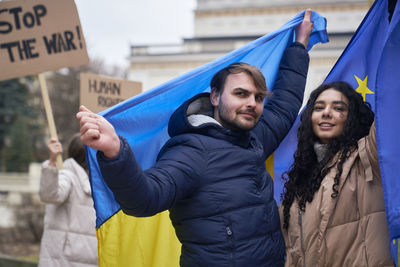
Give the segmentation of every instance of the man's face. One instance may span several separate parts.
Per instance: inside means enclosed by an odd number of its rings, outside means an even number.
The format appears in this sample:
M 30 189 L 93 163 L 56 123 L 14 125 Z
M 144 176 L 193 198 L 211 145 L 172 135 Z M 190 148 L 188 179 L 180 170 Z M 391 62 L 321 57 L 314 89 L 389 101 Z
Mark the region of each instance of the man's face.
M 235 74 L 229 74 L 226 79 L 222 93 L 217 94 L 213 89 L 211 92 L 211 102 L 214 107 L 214 118 L 226 128 L 236 131 L 249 131 L 255 127 L 262 113 L 263 107 L 263 103 L 266 93 L 258 90 L 255 86 L 253 79 L 247 74 L 243 72 Z

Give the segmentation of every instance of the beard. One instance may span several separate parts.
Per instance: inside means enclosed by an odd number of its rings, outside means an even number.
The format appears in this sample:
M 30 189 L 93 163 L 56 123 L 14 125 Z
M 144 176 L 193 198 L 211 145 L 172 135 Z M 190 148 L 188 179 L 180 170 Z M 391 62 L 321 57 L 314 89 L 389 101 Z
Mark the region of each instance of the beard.
M 218 113 L 220 121 L 220 122 L 224 127 L 234 131 L 249 131 L 253 129 L 257 124 L 259 120 L 260 116 L 258 116 L 254 109 L 248 109 L 236 111 L 232 111 L 230 112 L 223 103 L 221 100 L 218 110 Z M 253 115 L 253 119 L 247 119 L 239 115 L 243 113 L 251 114 Z

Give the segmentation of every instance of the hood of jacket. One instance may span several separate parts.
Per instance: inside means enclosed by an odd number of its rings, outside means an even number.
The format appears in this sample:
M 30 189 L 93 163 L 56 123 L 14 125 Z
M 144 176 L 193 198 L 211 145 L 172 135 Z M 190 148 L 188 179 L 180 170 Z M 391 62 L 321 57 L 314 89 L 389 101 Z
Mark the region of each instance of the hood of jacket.
M 194 133 L 207 135 L 226 140 L 243 147 L 249 147 L 251 140 L 251 136 L 250 131 L 233 131 L 222 126 L 218 121 L 214 119 L 213 114 L 214 110 L 210 100 L 210 93 L 201 93 L 193 97 L 186 101 L 177 109 L 175 111 L 170 118 L 168 126 L 168 132 L 171 137 L 186 133 Z
M 87 173 L 86 172 L 79 163 L 78 163 L 72 158 L 68 158 L 63 164 L 68 166 L 64 169 L 66 169 L 73 172 L 79 181 L 82 188 L 85 194 L 91 197 L 91 190 L 89 178 Z

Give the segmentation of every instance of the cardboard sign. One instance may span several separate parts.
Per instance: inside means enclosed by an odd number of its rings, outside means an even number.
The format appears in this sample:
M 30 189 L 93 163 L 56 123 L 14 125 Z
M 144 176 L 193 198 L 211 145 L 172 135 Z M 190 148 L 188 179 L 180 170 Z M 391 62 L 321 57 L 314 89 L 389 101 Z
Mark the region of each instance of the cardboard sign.
M 58 69 L 64 67 L 70 67 L 89 63 L 85 42 L 74 0 L 13 0 L 11 1 L 0 1 L 0 80 L 4 80 L 27 75 L 37 74 L 46 71 Z
M 142 89 L 142 84 L 139 82 L 117 79 L 99 75 L 88 73 L 80 73 L 80 104 L 85 106 L 95 113 L 99 112 L 117 104 L 131 97 L 141 93 Z

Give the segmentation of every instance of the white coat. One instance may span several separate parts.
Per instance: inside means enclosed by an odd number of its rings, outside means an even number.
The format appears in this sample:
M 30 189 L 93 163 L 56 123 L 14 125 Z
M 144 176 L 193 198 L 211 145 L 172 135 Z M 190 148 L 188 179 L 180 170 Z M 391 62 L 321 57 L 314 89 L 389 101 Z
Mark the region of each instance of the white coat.
M 40 198 L 46 205 L 44 224 L 44 230 L 41 242 L 39 267 L 65 267 L 69 266 L 78 267 L 98 266 L 97 253 L 97 241 L 95 227 L 95 213 L 88 176 L 85 171 L 74 159 L 70 158 L 64 162 L 64 169 L 59 170 L 55 167 L 49 165 L 47 160 L 42 165 L 42 170 L 39 193 Z

